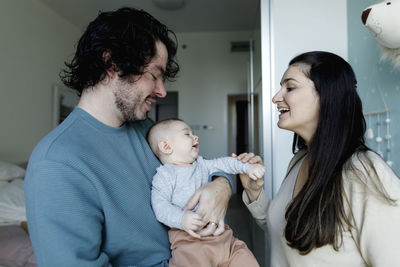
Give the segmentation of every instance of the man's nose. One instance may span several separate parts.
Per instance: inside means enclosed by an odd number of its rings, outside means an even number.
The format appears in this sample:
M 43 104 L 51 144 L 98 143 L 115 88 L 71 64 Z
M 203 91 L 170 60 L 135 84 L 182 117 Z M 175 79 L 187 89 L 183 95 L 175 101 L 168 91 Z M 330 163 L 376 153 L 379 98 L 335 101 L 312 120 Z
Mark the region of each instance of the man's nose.
M 164 86 L 164 84 L 162 80 L 160 80 L 156 85 L 155 89 L 154 90 L 155 93 L 157 97 L 162 98 L 164 98 L 167 94 L 166 90 Z

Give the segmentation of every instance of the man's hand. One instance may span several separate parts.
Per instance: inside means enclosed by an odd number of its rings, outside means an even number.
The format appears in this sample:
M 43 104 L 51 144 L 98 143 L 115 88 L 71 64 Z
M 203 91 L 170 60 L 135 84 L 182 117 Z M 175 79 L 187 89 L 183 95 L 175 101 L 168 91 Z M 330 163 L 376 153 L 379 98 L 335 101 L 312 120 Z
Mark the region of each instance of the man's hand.
M 206 184 L 199 188 L 191 198 L 183 209 L 188 210 L 193 210 L 198 203 L 198 207 L 195 213 L 202 217 L 203 223 L 202 227 L 206 226 L 198 233 L 200 236 L 219 235 L 224 232 L 224 219 L 226 212 L 229 200 L 232 193 L 230 185 L 226 178 L 222 177 L 218 177 L 212 182 Z
M 203 228 L 203 222 L 201 216 L 189 210 L 185 210 L 183 217 L 182 215 L 181 227 L 190 235 L 196 238 L 201 238 L 201 236 L 197 233 L 196 232 Z
M 240 174 L 240 179 L 244 189 L 251 202 L 255 201 L 258 197 L 262 191 L 264 181 L 261 177 L 255 180 L 249 177 L 249 175 L 245 174 Z M 240 160 L 244 163 L 258 164 L 262 165 L 263 163 L 261 157 L 256 155 L 252 153 L 243 153 L 238 156 L 236 154 L 232 154 L 232 157 L 234 157 Z

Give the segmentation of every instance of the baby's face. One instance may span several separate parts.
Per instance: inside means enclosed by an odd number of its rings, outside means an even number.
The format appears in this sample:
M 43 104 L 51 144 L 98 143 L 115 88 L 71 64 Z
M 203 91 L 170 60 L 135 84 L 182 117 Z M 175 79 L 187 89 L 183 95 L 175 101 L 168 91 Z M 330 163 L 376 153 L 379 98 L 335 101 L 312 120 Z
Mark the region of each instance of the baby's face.
M 170 143 L 173 148 L 172 156 L 174 163 L 179 164 L 190 164 L 194 162 L 197 158 L 199 150 L 198 136 L 194 135 L 190 127 L 185 123 L 180 121 L 176 121 L 173 125 L 170 126 L 169 131 L 169 137 Z

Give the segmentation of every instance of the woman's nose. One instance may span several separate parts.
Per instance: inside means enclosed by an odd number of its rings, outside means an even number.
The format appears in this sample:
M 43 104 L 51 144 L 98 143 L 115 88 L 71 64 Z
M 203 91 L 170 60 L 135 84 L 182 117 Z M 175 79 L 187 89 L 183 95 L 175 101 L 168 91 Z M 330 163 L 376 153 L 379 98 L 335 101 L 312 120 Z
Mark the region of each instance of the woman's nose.
M 281 91 L 283 90 L 280 90 L 273 96 L 272 101 L 274 104 L 277 104 L 277 102 L 282 101 L 282 95 Z

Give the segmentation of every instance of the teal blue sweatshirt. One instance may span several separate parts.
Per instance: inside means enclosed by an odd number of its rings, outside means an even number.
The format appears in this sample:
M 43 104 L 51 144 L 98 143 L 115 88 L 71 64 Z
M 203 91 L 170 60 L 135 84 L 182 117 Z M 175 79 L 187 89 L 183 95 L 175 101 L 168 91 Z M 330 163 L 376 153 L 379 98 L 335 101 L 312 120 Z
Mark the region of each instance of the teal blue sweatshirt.
M 46 136 L 35 148 L 30 159 L 25 182 L 25 191 L 28 225 L 36 259 L 39 266 L 53 267 L 118 266 L 167 266 L 170 253 L 167 229 L 157 221 L 150 204 L 152 179 L 160 163 L 149 148 L 144 136 L 151 124 L 150 120 L 124 124 L 119 128 L 106 126 L 81 109 L 76 108 L 64 122 Z

